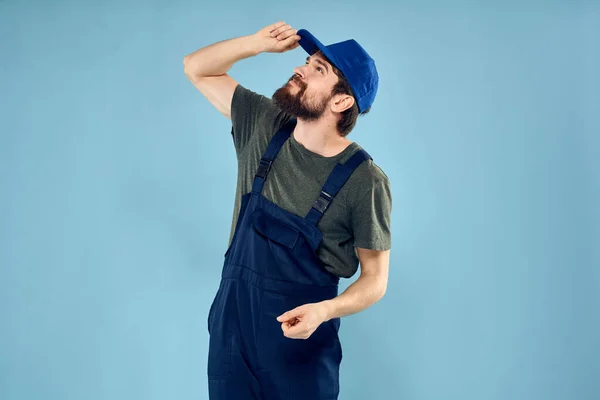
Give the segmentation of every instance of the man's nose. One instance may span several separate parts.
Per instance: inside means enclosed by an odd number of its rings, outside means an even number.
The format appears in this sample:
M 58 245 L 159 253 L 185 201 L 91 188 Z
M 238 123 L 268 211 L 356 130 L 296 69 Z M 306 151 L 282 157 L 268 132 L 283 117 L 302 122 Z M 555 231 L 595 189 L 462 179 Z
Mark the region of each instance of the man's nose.
M 296 75 L 303 80 L 304 80 L 305 76 L 304 71 L 304 66 L 300 66 L 295 68 L 294 69 L 294 74 Z

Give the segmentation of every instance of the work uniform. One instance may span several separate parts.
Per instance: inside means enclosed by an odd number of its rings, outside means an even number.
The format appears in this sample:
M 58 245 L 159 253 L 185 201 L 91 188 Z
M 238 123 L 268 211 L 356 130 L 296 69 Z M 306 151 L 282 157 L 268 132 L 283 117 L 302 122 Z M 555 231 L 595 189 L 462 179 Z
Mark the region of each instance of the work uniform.
M 338 335 L 340 320 L 335 318 L 325 322 L 307 339 L 291 339 L 284 336 L 278 316 L 303 304 L 320 302 L 338 296 L 339 277 L 327 271 L 316 253 L 322 237 L 317 224 L 338 192 L 358 166 L 372 157 L 362 149 L 356 151 L 345 163 L 336 165 L 307 215 L 302 217 L 285 210 L 263 196 L 262 191 L 272 165 L 279 151 L 294 129 L 296 121 L 292 119 L 279 130 L 271 139 L 257 169 L 251 192 L 244 194 L 232 241 L 226 253 L 220 285 L 209 311 L 208 328 L 210 334 L 208 363 L 209 395 L 211 400 L 335 400 L 339 394 L 339 369 L 342 357 L 342 350 Z

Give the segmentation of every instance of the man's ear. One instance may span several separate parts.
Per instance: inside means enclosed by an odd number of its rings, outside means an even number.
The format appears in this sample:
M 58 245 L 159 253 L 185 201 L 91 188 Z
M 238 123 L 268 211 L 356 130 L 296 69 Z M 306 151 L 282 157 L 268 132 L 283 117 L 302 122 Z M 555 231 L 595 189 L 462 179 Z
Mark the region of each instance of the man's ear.
M 353 106 L 355 101 L 353 97 L 347 94 L 338 94 L 332 98 L 331 106 L 331 110 L 334 112 L 341 113 Z

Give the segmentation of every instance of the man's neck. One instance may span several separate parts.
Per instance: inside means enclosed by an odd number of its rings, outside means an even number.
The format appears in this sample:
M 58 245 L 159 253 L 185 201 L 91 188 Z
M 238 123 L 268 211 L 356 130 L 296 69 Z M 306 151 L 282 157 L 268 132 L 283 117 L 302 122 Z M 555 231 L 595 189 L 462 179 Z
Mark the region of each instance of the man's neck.
M 340 153 L 353 142 L 340 135 L 337 130 L 336 123 L 321 119 L 320 120 L 308 122 L 302 120 L 298 120 L 293 133 L 295 140 L 301 144 L 310 151 L 325 157 L 332 157 Z

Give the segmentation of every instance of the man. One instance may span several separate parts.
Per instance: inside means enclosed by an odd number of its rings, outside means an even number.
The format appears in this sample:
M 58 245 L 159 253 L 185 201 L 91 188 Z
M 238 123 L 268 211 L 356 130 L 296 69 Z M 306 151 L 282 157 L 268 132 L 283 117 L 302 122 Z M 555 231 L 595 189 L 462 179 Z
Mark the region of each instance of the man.
M 327 400 L 337 399 L 339 394 L 339 370 L 342 354 L 338 333 L 341 317 L 360 312 L 380 300 L 386 291 L 391 237 L 390 227 L 391 193 L 389 180 L 364 149 L 347 138 L 359 115 L 369 111 L 377 91 L 378 77 L 374 61 L 355 40 L 325 46 L 306 30 L 297 31 L 284 22 L 278 22 L 251 35 L 223 41 L 198 50 L 184 58 L 185 73 L 192 83 L 218 110 L 232 121 L 232 134 L 238 161 L 238 186 L 229 245 L 226 252 L 221 282 L 209 312 L 208 327 L 210 336 L 208 370 L 210 399 Z M 245 88 L 226 73 L 234 62 L 264 52 L 284 52 L 302 46 L 309 55 L 304 65 L 295 68 L 292 78 L 269 99 Z M 360 277 L 342 293 L 338 294 L 339 277 L 352 277 L 361 264 Z

